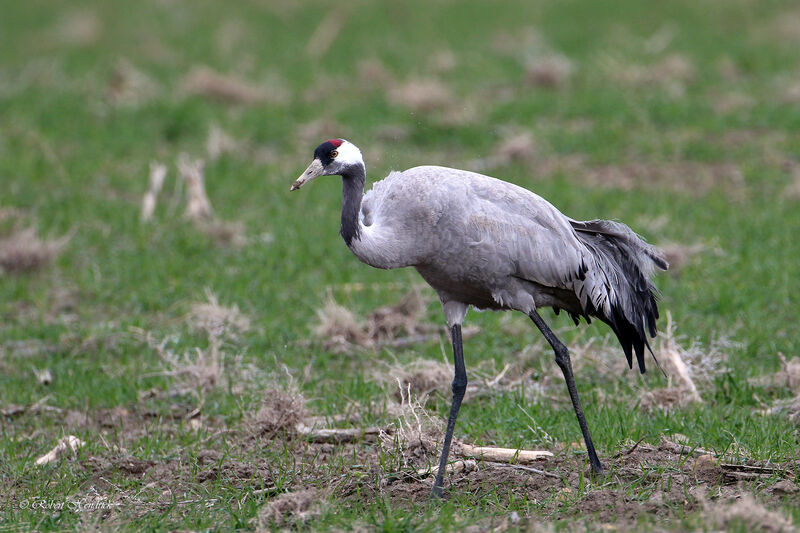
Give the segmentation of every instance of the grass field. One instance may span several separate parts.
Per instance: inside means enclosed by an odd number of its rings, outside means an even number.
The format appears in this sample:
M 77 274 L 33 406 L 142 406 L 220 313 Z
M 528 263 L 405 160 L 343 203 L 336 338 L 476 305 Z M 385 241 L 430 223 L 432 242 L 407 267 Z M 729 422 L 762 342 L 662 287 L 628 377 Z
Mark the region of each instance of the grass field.
M 790 1 L 614 1 L 398 2 L 128 1 L 4 2 L 0 10 L 0 471 L 0 530 L 264 530 L 277 529 L 419 531 L 598 529 L 790 531 L 800 526 L 799 488 L 800 340 L 797 331 L 800 242 L 800 10 Z M 418 471 L 435 462 L 449 404 L 450 348 L 436 296 L 412 270 L 379 271 L 357 262 L 337 234 L 342 191 L 337 178 L 325 178 L 291 195 L 288 186 L 307 165 L 317 144 L 330 137 L 347 137 L 363 150 L 370 183 L 393 170 L 429 163 L 478 170 L 530 188 L 576 219 L 619 219 L 668 252 L 674 268 L 655 279 L 661 293 L 662 329 L 673 328 L 653 345 L 662 362 L 680 353 L 697 392 L 666 363 L 667 374 L 628 371 L 622 352 L 604 325 L 574 327 L 566 315 L 542 314 L 571 349 L 587 418 L 608 474 L 592 479 L 569 399 L 549 348 L 524 315 L 469 312 L 465 353 L 471 384 L 455 433 L 459 443 L 552 451 L 556 456 L 528 466 L 477 460 L 476 469 L 449 475 L 445 502 L 429 501 L 431 479 Z M 142 205 L 153 163 L 167 169 L 151 220 L 142 222 Z M 186 204 L 204 199 L 191 182 L 199 161 L 213 215 L 186 216 Z M 70 434 L 85 444 L 48 464 L 35 462 Z M 351 442 L 329 443 L 312 430 L 327 427 L 356 429 Z

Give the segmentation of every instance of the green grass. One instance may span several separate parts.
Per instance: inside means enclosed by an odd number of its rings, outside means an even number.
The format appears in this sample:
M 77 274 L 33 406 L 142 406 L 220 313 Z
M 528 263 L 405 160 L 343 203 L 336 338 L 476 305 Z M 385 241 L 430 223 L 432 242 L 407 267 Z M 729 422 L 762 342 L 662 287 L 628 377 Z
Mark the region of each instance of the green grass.
M 336 415 L 360 405 L 363 424 L 387 423 L 386 392 L 368 373 L 378 360 L 442 359 L 440 342 L 398 350 L 339 355 L 326 352 L 311 334 L 327 292 L 359 315 L 396 300 L 420 278 L 411 270 L 380 272 L 356 261 L 337 235 L 341 192 L 336 179 L 323 179 L 291 196 L 287 189 L 324 138 L 346 136 L 363 149 L 371 180 L 420 163 L 462 167 L 489 155 L 508 130 L 532 132 L 537 152 L 532 162 L 510 161 L 486 172 L 535 190 L 573 218 L 611 218 L 627 222 L 652 242 L 705 243 L 710 247 L 673 275 L 660 275 L 661 309 L 671 313 L 681 335 L 707 345 L 719 335 L 733 340 L 725 373 L 703 392 L 705 403 L 667 413 L 646 414 L 634 407 L 642 390 L 665 386 L 655 371 L 638 380 L 600 378 L 587 371 L 577 376 L 597 446 L 605 459 L 630 439 L 656 443 L 662 433 L 682 432 L 696 445 L 721 451 L 738 442 L 756 460 L 786 461 L 797 457 L 798 427 L 785 417 L 761 417 L 753 412 L 789 392 L 749 385 L 747 379 L 779 368 L 778 352 L 791 356 L 800 352 L 797 259 L 800 254 L 798 198 L 785 192 L 798 173 L 800 107 L 784 98 L 797 74 L 796 41 L 777 30 L 792 2 L 590 2 L 414 2 L 333 4 L 247 1 L 224 6 L 216 2 L 5 2 L 0 22 L 0 207 L 20 210 L 12 219 L 0 219 L 1 236 L 18 226 L 35 225 L 43 236 L 74 234 L 54 264 L 32 273 L 0 276 L 0 405 L 30 405 L 47 397 L 47 405 L 83 413 L 142 405 L 141 392 L 171 390 L 172 377 L 140 377 L 164 370 L 158 355 L 135 333 L 143 329 L 158 339 L 172 336 L 175 351 L 206 346 L 204 336 L 188 331 L 183 318 L 208 289 L 252 318 L 252 328 L 226 349 L 264 371 L 244 393 L 221 387 L 208 394 L 201 409 L 210 426 L 195 432 L 169 414 L 171 406 L 197 408 L 196 397 L 155 397 L 147 406 L 157 414 L 136 419 L 145 432 L 135 435 L 120 427 L 103 427 L 107 443 L 122 442 L 136 458 L 162 464 L 189 457 L 178 486 L 192 490 L 146 514 L 130 506 L 112 513 L 113 523 L 133 530 L 253 528 L 253 519 L 275 494 L 242 497 L 262 486 L 224 478 L 197 482 L 197 453 L 208 447 L 244 464 L 269 465 L 281 492 L 302 486 L 309 478 L 296 461 L 292 439 L 277 439 L 262 450 L 227 442 L 212 433 L 242 427 L 258 404 L 263 386 L 292 372 L 313 414 Z M 43 530 L 81 529 L 102 514 L 19 509 L 23 499 L 60 500 L 95 488 L 104 495 L 143 491 L 144 481 L 113 469 L 100 477 L 89 459 L 112 454 L 95 431 L 71 429 L 60 416 L 46 413 L 2 418 L 0 478 L 9 491 L 0 501 L 0 529 L 26 523 Z M 501 525 L 510 512 L 536 520 L 580 520 L 578 500 L 557 512 L 545 501 L 521 501 L 503 486 L 453 492 L 447 503 L 416 503 L 386 497 L 352 498 L 336 493 L 305 527 L 348 530 L 358 524 L 383 531 L 451 530 Z M 578 441 L 579 432 L 568 402 L 531 401 L 521 389 L 483 396 L 464 405 L 455 434 L 464 441 L 530 448 L 531 435 L 522 405 L 558 443 Z M 205 145 L 210 126 L 217 125 L 245 147 L 205 164 L 207 190 L 219 219 L 243 222 L 249 243 L 240 248 L 217 244 L 185 220 L 174 162 L 180 152 L 207 159 Z M 418 113 L 393 103 L 380 84 L 359 74 L 363 60 L 377 60 L 396 81 L 435 77 L 452 91 L 455 109 L 473 108 L 473 115 L 453 123 L 442 109 Z M 180 80 L 197 64 L 285 91 L 287 98 L 244 107 L 183 94 Z M 468 371 L 486 361 L 512 362 L 539 334 L 507 335 L 500 314 L 471 312 L 467 320 L 482 330 L 465 344 Z M 529 86 L 524 65 L 544 50 L 566 55 L 574 66 L 569 82 L 555 89 Z M 630 84 L 614 65 L 648 67 L 673 53 L 686 58 L 695 71 L 688 80 Z M 151 79 L 153 94 L 139 102 L 114 105 L 108 87 L 122 59 Z M 585 180 L 592 169 L 644 164 L 649 176 L 673 167 L 676 175 L 622 189 Z M 138 214 L 151 159 L 168 163 L 169 173 L 153 222 L 141 225 Z M 41 469 L 32 462 L 70 431 L 88 442 L 77 458 Z M 351 448 L 336 448 L 323 479 L 373 482 L 375 472 L 357 472 Z M 329 49 L 316 58 L 306 52 L 307 42 L 329 10 L 341 10 L 342 26 Z M 603 325 L 573 329 L 568 318 L 544 315 L 568 344 L 610 333 Z M 687 186 L 694 173 L 734 164 L 742 180 L 722 180 L 702 188 Z M 698 514 L 677 507 L 666 521 L 642 517 L 648 527 L 695 528 Z M 430 58 L 441 49 L 453 52 L 454 66 L 437 74 Z M 580 157 L 579 169 L 542 173 L 546 163 Z M 433 410 L 445 417 L 449 400 L 446 389 L 433 397 Z M 37 382 L 32 368 L 50 368 L 56 378 L 48 387 Z M 734 93 L 747 103 L 720 112 L 720 101 Z M 443 322 L 431 290 L 426 320 Z M 320 127 L 311 142 L 303 139 L 312 120 L 341 127 Z M 381 133 L 387 124 L 407 132 L 397 141 Z M 21 340 L 40 347 L 31 354 L 15 348 Z M 736 66 L 733 77 L 720 71 L 723 60 Z M 346 290 L 353 281 L 368 285 L 365 291 Z M 148 488 L 142 498 L 164 503 Z M 215 500 L 211 506 L 178 503 Z M 653 52 L 658 35 L 669 37 Z

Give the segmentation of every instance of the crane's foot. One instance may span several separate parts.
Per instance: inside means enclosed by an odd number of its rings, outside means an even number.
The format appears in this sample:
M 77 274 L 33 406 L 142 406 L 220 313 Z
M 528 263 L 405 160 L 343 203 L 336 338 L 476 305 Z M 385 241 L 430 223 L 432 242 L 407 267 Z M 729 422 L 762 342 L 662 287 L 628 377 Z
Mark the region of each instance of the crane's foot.
M 591 472 L 593 476 L 601 476 L 605 473 L 605 469 L 598 456 L 594 448 L 593 444 L 590 440 L 587 444 L 587 451 L 588 457 L 591 467 Z
M 440 500 L 444 498 L 444 493 L 443 488 L 442 486 L 434 485 L 431 492 L 431 498 L 434 500 Z

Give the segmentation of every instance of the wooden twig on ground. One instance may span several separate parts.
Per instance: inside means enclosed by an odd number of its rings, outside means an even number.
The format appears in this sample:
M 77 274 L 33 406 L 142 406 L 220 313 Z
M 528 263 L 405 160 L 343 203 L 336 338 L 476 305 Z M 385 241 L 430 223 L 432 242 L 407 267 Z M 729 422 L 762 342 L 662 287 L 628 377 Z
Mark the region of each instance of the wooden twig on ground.
M 505 463 L 527 463 L 551 457 L 554 454 L 548 451 L 524 450 L 492 447 L 483 447 L 466 444 L 461 444 L 459 449 L 453 450 L 461 456 L 480 458 L 487 461 Z
M 752 480 L 757 479 L 761 479 L 766 477 L 779 476 L 783 478 L 791 478 L 793 473 L 781 468 L 751 465 L 731 464 L 721 464 L 719 465 L 723 472 L 723 477 L 726 482 L 734 483 L 740 481 Z
M 468 473 L 473 471 L 478 468 L 477 462 L 471 458 L 466 460 L 458 460 L 448 464 L 445 471 L 447 474 Z M 433 466 L 417 470 L 417 475 L 421 477 L 426 477 L 435 474 L 437 467 Z
M 679 444 L 670 440 L 664 435 L 662 435 L 659 444 L 659 448 L 670 452 L 682 455 L 694 455 L 692 456 L 709 455 L 717 457 L 723 455 L 703 448 Z
M 340 443 L 357 441 L 362 440 L 377 440 L 382 428 L 375 427 L 359 428 L 315 428 L 306 426 L 301 423 L 295 427 L 296 431 L 307 440 L 318 443 Z M 383 432 L 391 432 L 392 428 L 383 428 Z
M 543 470 L 521 465 L 515 464 L 495 463 L 491 463 L 491 465 L 496 467 L 507 468 L 529 472 L 538 474 L 557 479 L 561 479 L 561 476 L 554 473 Z
M 628 455 L 635 451 L 646 438 L 646 435 L 633 444 L 634 445 L 625 452 L 620 451 L 616 453 L 613 457 L 616 459 L 624 455 Z M 642 448 L 652 451 L 654 448 L 646 446 Z
M 28 406 L 14 404 L 10 404 L 0 409 L 0 415 L 4 416 L 11 417 L 27 414 L 27 415 L 45 412 L 61 413 L 63 410 L 57 407 L 46 405 L 46 402 L 50 399 L 50 395 L 46 395 L 35 403 Z
M 76 453 L 77 449 L 85 445 L 85 442 L 71 434 L 59 440 L 56 446 L 50 451 L 36 460 L 36 465 L 42 465 L 51 463 L 56 461 L 68 451 Z
M 511 367 L 510 363 L 506 363 L 504 367 L 499 374 L 492 379 L 487 381 L 486 384 L 487 387 L 492 388 L 496 386 L 503 378 L 507 372 Z

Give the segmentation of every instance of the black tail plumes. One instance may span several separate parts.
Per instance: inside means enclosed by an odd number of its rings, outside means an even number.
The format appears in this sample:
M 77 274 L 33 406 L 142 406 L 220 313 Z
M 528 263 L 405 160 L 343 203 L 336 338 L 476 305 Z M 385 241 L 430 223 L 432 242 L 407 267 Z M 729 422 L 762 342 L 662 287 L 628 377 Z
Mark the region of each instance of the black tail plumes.
M 658 318 L 657 299 L 658 292 L 649 279 L 655 268 L 666 270 L 669 266 L 658 250 L 645 242 L 624 224 L 603 220 L 584 221 L 571 221 L 578 237 L 590 250 L 606 276 L 604 284 L 609 294 L 608 300 L 610 311 L 596 308 L 590 301 L 586 313 L 597 317 L 609 325 L 617 336 L 632 369 L 632 356 L 635 352 L 640 372 L 645 373 L 644 348 L 650 349 L 648 335 L 654 337 L 657 333 L 656 322 Z

